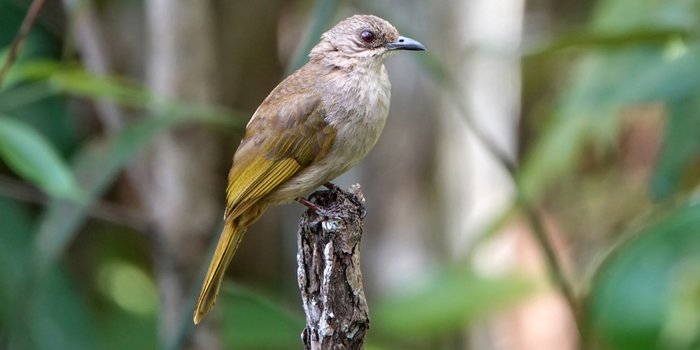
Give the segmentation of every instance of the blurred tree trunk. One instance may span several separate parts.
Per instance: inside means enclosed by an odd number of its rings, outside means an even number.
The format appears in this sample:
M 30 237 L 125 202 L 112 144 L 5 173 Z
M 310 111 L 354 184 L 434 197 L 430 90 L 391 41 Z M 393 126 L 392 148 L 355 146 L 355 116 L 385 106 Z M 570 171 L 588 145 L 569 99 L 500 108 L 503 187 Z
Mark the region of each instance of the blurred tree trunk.
M 453 39 L 445 41 L 456 45 L 448 46 L 451 77 L 456 77 L 462 96 L 447 96 L 445 106 L 456 106 L 446 109 L 439 148 L 442 192 L 449 212 L 447 232 L 453 257 L 459 259 L 479 235 L 505 212 L 514 201 L 516 193 L 513 181 L 507 170 L 480 139 L 485 139 L 503 156 L 515 162 L 517 154 L 517 140 L 520 109 L 520 47 L 522 38 L 525 3 L 521 0 L 476 0 L 468 2 L 454 1 L 444 7 L 451 11 Z M 567 304 L 553 291 L 514 310 L 471 328 L 468 341 L 473 348 L 489 350 L 570 349 L 572 345 L 571 319 Z M 477 248 L 474 264 L 477 272 L 486 275 L 501 275 L 513 270 L 528 271 L 534 276 L 546 276 L 547 267 L 543 262 L 541 250 L 533 240 L 526 226 L 521 223 L 507 226 L 494 238 Z M 537 328 L 530 325 L 542 323 L 542 319 L 547 319 L 548 328 Z M 473 129 L 465 124 L 464 118 L 472 119 Z M 465 108 L 460 111 L 460 102 Z
M 200 283 L 195 277 L 206 255 L 209 239 L 222 211 L 223 181 L 217 174 L 220 155 L 212 133 L 200 127 L 188 127 L 159 136 L 146 154 L 133 163 L 129 171 L 129 178 L 136 188 L 141 202 L 148 212 L 154 233 L 155 264 L 158 283 L 161 291 L 160 334 L 162 345 L 170 345 L 176 341 L 184 322 L 191 319 L 186 303 L 194 287 Z M 138 77 L 146 71 L 147 84 L 155 95 L 200 103 L 214 103 L 217 96 L 214 14 L 208 1 L 146 1 L 145 26 L 141 7 L 119 2 L 105 4 L 100 12 L 89 2 L 83 3 L 73 0 L 63 0 L 68 13 L 74 16 L 76 44 L 83 61 L 89 70 L 99 75 L 120 73 Z M 117 132 L 130 117 L 129 112 L 109 102 L 99 101 L 96 105 L 97 115 L 107 132 Z M 213 333 L 217 318 L 212 317 L 196 328 L 190 346 L 194 348 L 218 349 L 222 347 L 218 333 Z M 144 56 L 143 47 L 148 47 Z
M 151 217 L 155 236 L 156 264 L 157 279 L 161 293 L 160 335 L 163 345 L 172 344 L 177 338 L 182 322 L 191 318 L 187 303 L 193 287 L 202 282 L 195 279 L 206 253 L 213 226 L 222 212 L 223 185 L 217 175 L 219 156 L 217 144 L 211 132 L 200 126 L 190 126 L 159 136 L 147 155 L 138 166 L 143 175 L 138 186 Z M 148 48 L 147 53 L 147 84 L 157 96 L 201 103 L 210 103 L 216 101 L 216 59 L 212 3 L 207 1 L 169 0 L 147 0 L 146 8 Z M 222 347 L 219 335 L 213 332 L 217 317 L 211 317 L 196 328 L 187 347 L 194 349 L 216 349 Z
M 278 57 L 279 33 L 287 29 L 280 29 L 280 16 L 283 5 L 291 6 L 287 1 L 279 0 L 239 1 L 219 0 L 215 2 L 215 15 L 217 26 L 220 69 L 219 74 L 221 93 L 220 100 L 224 104 L 245 112 L 251 116 L 263 100 L 283 78 L 283 65 Z M 250 227 L 229 268 L 229 275 L 234 276 L 236 280 L 273 288 L 277 287 L 281 277 L 280 270 L 282 263 L 279 223 L 279 208 L 270 208 L 259 221 Z M 222 145 L 222 171 L 227 171 L 231 166 L 232 157 L 240 142 L 237 137 L 229 137 Z M 285 276 L 294 283 L 294 260 L 291 255 L 286 265 L 291 268 L 290 274 Z M 295 242 L 294 230 L 288 238 Z M 295 243 L 290 251 L 292 255 L 296 248 Z M 290 285 L 289 290 L 294 290 L 294 285 Z M 294 221 L 292 229 L 297 227 Z
M 82 4 L 77 0 L 62 0 L 67 13 L 74 18 L 73 30 L 77 48 L 81 54 L 83 62 L 88 70 L 99 76 L 114 73 L 113 61 L 108 49 L 109 43 L 105 42 L 104 28 L 96 10 L 90 1 Z M 105 101 L 97 101 L 95 105 L 100 122 L 108 133 L 112 133 L 118 131 L 123 125 L 125 120 L 123 111 L 113 103 Z
M 443 197 L 450 212 L 447 229 L 453 256 L 460 256 L 471 244 L 474 238 L 504 210 L 514 197 L 514 186 L 506 170 L 484 145 L 476 134 L 492 143 L 499 152 L 511 160 L 515 159 L 517 152 L 517 130 L 519 114 L 520 80 L 519 51 L 524 2 L 520 0 L 475 0 L 470 2 L 452 1 L 444 8 L 450 11 L 449 34 L 451 38 L 442 42 L 451 43 L 445 50 L 450 73 L 459 87 L 457 95 L 445 94 L 445 108 L 438 154 Z M 471 119 L 476 131 L 467 125 L 465 119 Z

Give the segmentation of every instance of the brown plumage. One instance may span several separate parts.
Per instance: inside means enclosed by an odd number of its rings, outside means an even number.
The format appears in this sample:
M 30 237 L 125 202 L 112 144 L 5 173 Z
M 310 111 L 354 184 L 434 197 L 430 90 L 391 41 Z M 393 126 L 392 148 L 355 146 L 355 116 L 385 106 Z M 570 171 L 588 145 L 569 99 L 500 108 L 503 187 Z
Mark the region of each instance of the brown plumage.
M 395 28 L 385 20 L 371 15 L 356 15 L 343 21 L 322 35 L 321 42 L 312 49 L 309 62 L 278 85 L 261 104 L 248 124 L 241 144 L 234 155 L 228 181 L 225 225 L 202 288 L 194 316 L 194 322 L 198 323 L 214 305 L 226 269 L 247 227 L 259 218 L 268 206 L 293 201 L 345 172 L 363 159 L 378 139 L 388 114 L 390 98 L 390 83 L 383 61 L 398 50 L 426 50 L 418 41 L 400 36 Z

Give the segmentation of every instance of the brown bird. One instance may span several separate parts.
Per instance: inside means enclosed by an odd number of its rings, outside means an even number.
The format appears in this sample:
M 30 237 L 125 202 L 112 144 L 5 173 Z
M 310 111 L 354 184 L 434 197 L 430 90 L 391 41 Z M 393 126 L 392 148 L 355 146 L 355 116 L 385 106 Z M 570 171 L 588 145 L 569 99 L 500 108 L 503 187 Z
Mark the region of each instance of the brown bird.
M 248 226 L 258 219 L 269 205 L 286 203 L 296 200 L 310 207 L 315 205 L 300 197 L 344 173 L 364 158 L 376 142 L 385 124 L 390 104 L 390 81 L 383 62 L 399 50 L 425 50 L 424 46 L 415 40 L 400 36 L 397 30 L 387 21 L 373 15 L 355 15 L 341 22 L 321 36 L 321 41 L 310 52 L 310 61 L 279 84 L 261 104 L 248 124 L 242 142 L 233 157 L 233 165 L 228 175 L 227 204 L 224 218 L 225 225 L 204 282 L 194 314 L 194 322 L 198 323 L 214 305 L 225 272 Z

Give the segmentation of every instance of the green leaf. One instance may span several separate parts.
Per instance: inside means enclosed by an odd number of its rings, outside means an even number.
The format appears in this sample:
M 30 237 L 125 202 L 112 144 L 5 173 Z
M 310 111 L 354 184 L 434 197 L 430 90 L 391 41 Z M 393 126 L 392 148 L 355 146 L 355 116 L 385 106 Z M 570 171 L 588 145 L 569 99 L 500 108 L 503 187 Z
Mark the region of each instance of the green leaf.
M 42 82 L 27 84 L 10 89 L 0 94 L 0 111 L 7 112 L 23 107 L 34 104 L 46 98 L 58 94 L 55 90 L 42 81 Z
M 372 305 L 372 329 L 382 336 L 390 336 L 400 338 L 418 338 L 443 335 L 462 329 L 466 323 L 512 305 L 533 293 L 535 289 L 534 283 L 520 278 L 490 279 L 480 277 L 471 272 L 455 270 L 440 274 L 423 289 L 403 295 L 386 296 L 383 300 Z
M 519 175 L 519 182 L 526 197 L 535 200 L 551 181 L 570 170 L 577 164 L 584 148 L 591 145 L 600 148 L 613 148 L 616 144 L 622 106 L 642 102 L 664 101 L 673 104 L 694 94 L 700 87 L 700 70 L 695 69 L 700 58 L 700 45 L 691 45 L 681 56 L 670 59 L 666 58 L 661 47 L 643 46 L 625 50 L 604 50 L 586 56 L 580 60 L 572 76 L 572 85 L 564 94 L 549 126 L 526 155 L 522 171 Z M 692 146 L 697 138 L 690 138 L 689 131 L 688 137 L 674 142 L 685 142 Z M 686 126 L 693 121 L 683 121 Z
M 122 105 L 138 107 L 147 106 L 153 102 L 153 95 L 137 83 L 128 79 L 116 76 L 99 76 L 78 66 L 49 60 L 35 60 L 19 64 L 16 68 L 23 81 L 45 81 L 53 90 L 87 98 L 108 100 Z
M 0 153 L 6 162 L 18 175 L 35 184 L 54 197 L 67 198 L 74 200 L 79 200 L 81 193 L 80 188 L 70 169 L 52 145 L 40 134 L 31 127 L 10 117 L 0 115 Z
M 22 287 L 26 281 L 26 277 L 30 271 L 30 262 L 32 244 L 33 216 L 28 206 L 0 196 L 0 227 L 2 228 L 0 236 L 0 278 L 0 318 L 3 324 L 9 324 L 15 309 L 22 297 Z
M 174 115 L 178 118 L 196 119 L 240 129 L 244 129 L 249 116 L 248 114 L 214 105 L 200 104 L 157 96 L 136 82 L 117 76 L 100 76 L 76 66 L 54 61 L 37 60 L 23 64 L 19 70 L 24 81 L 36 82 L 48 85 L 52 90 L 85 98 L 116 103 L 125 106 L 147 108 L 158 111 L 160 115 Z M 47 91 L 42 91 L 42 84 L 37 84 L 35 94 L 47 94 Z M 25 98 L 37 98 L 33 96 L 25 96 Z
M 222 295 L 222 299 L 224 318 L 224 339 L 231 348 L 240 349 L 299 349 L 301 345 L 300 335 L 305 326 L 304 318 L 293 315 L 272 301 L 248 290 L 231 284 L 225 284 Z
M 651 184 L 651 193 L 653 198 L 657 200 L 664 200 L 669 198 L 683 187 L 687 173 L 693 174 L 692 167 L 698 167 L 700 159 L 700 114 L 700 105 L 697 97 L 693 96 L 673 103 L 669 106 L 670 114 L 663 147 Z M 697 183 L 697 177 L 694 182 L 691 187 Z
M 0 92 L 4 92 L 6 90 L 14 84 L 15 76 L 15 71 L 10 67 L 5 73 L 2 81 L 0 81 Z M 10 46 L 0 49 L 0 67 L 3 67 L 9 55 L 10 50 Z
M 115 306 L 111 305 L 106 310 L 101 308 L 100 317 L 99 331 L 100 345 L 99 349 L 106 350 L 122 350 L 126 349 L 135 350 L 149 350 L 163 348 L 159 347 L 157 321 L 154 317 L 138 317 L 123 310 L 119 309 Z
M 700 61 L 700 43 L 692 43 L 688 46 L 683 41 L 677 40 L 669 43 L 668 47 L 665 52 L 670 52 L 662 56 L 657 60 L 650 61 L 638 74 L 630 74 L 628 80 L 621 84 L 619 89 L 615 94 L 615 99 L 622 102 L 659 101 L 676 101 L 695 93 L 700 87 L 700 69 L 697 68 Z
M 81 69 L 58 69 L 48 79 L 49 84 L 59 91 L 68 92 L 80 96 L 93 99 L 106 99 L 127 106 L 145 106 L 152 102 L 153 98 L 151 94 L 134 83 L 125 79 L 116 77 L 100 77 Z
M 626 32 L 640 30 L 648 30 L 652 28 L 692 28 L 697 25 L 697 13 L 696 2 L 692 0 L 644 1 L 632 0 L 604 0 L 598 2 L 591 23 L 591 30 L 601 32 Z
M 590 31 L 566 33 L 557 37 L 551 42 L 542 47 L 538 47 L 525 55 L 525 58 L 536 58 L 570 49 L 581 49 L 628 48 L 642 44 L 665 44 L 672 40 L 683 40 L 690 36 L 690 32 L 684 28 L 641 28 L 627 32 L 594 32 Z
M 584 116 L 579 117 L 561 118 L 554 120 L 551 126 L 547 128 L 543 137 L 537 141 L 523 163 L 523 167 L 518 176 L 518 184 L 523 196 L 529 200 L 536 200 L 544 191 L 551 180 L 573 167 L 581 152 L 590 132 L 590 120 Z
M 633 77 L 640 75 L 662 60 L 660 47 L 640 47 L 632 50 L 614 51 L 607 50 L 587 55 L 578 62 L 571 77 L 572 84 L 564 93 L 553 116 L 549 126 L 526 155 L 518 181 L 526 198 L 536 200 L 554 179 L 572 169 L 578 162 L 584 148 L 591 143 L 598 146 L 609 147 L 613 145 L 617 132 L 619 118 L 620 92 Z
M 70 109 L 65 98 L 48 85 L 45 81 L 33 83 L 19 83 L 14 87 L 0 94 L 0 108 L 2 112 L 12 111 L 12 115 L 16 120 L 20 120 L 33 127 L 49 141 L 64 158 L 73 154 L 84 140 L 85 129 L 79 123 L 80 118 L 76 118 L 74 111 Z
M 44 34 L 34 35 L 30 35 L 21 43 L 21 48 L 15 61 L 7 71 L 0 85 L 0 92 L 4 92 L 20 83 L 24 78 L 21 68 L 25 63 L 36 60 L 40 57 L 44 59 L 49 55 L 53 54 L 52 50 L 56 44 L 54 36 L 45 36 Z M 4 64 L 8 54 L 10 46 L 8 46 L 3 54 L 0 50 L 0 67 Z
M 605 261 L 598 270 L 591 292 L 589 308 L 591 322 L 594 331 L 614 349 L 624 350 L 641 349 L 692 349 L 691 345 L 700 339 L 700 243 L 700 204 L 695 204 L 678 209 L 667 217 L 639 232 L 633 240 L 623 246 Z
M 99 348 L 97 339 L 98 331 L 95 321 L 89 311 L 87 301 L 82 296 L 74 279 L 62 265 L 58 264 L 53 266 L 44 279 L 35 281 L 36 285 L 33 291 L 37 295 L 31 299 L 32 306 L 28 312 L 29 320 L 25 325 L 29 330 L 28 339 L 35 343 L 38 349 L 47 350 L 86 350 Z
M 527 197 L 534 201 L 552 181 L 577 165 L 584 149 L 591 146 L 595 149 L 609 149 L 617 145 L 620 111 L 626 105 L 642 102 L 662 102 L 673 103 L 692 95 L 700 88 L 700 70 L 696 68 L 700 59 L 700 46 L 692 35 L 687 35 L 696 24 L 697 12 L 693 1 L 677 0 L 657 2 L 641 2 L 634 0 L 604 0 L 599 2 L 591 27 L 587 33 L 591 38 L 576 38 L 572 40 L 574 45 L 602 44 L 608 46 L 584 56 L 576 63 L 570 78 L 571 84 L 562 93 L 548 128 L 526 155 L 519 181 Z M 634 46 L 619 46 L 625 43 L 635 43 Z M 591 37 L 601 39 L 597 44 Z
M 106 190 L 112 183 L 127 163 L 137 152 L 145 147 L 158 133 L 189 121 L 210 121 L 214 118 L 210 115 L 183 113 L 178 113 L 174 112 L 166 117 L 147 117 L 125 128 L 115 135 L 102 138 L 90 143 L 76 155 L 73 166 L 76 175 L 85 189 L 86 195 L 83 202 L 77 203 L 58 199 L 50 202 L 47 209 L 42 218 L 37 239 L 37 256 L 42 262 L 39 266 L 44 267 L 58 256 L 72 240 L 77 230 L 83 223 L 90 207 Z

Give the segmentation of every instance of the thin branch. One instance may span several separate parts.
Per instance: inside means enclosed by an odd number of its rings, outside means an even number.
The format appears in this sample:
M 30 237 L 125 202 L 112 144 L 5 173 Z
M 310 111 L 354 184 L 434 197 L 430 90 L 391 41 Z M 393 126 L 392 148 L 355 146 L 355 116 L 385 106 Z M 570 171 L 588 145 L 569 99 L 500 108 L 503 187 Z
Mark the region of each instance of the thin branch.
M 585 321 L 581 312 L 580 304 L 574 292 L 573 288 L 566 278 L 561 267 L 561 264 L 554 250 L 552 243 L 547 235 L 541 220 L 534 205 L 529 201 L 525 199 L 521 189 L 518 185 L 517 176 L 517 168 L 514 162 L 509 157 L 499 150 L 497 146 L 486 137 L 480 131 L 468 117 L 467 122 L 473 133 L 482 144 L 503 167 L 516 185 L 517 206 L 521 209 L 525 216 L 535 239 L 542 250 L 548 267 L 549 273 L 556 287 L 560 290 L 571 310 L 579 334 L 582 339 L 586 336 L 582 332 L 585 328 Z
M 106 76 L 112 73 L 112 63 L 107 50 L 104 37 L 104 29 L 100 23 L 94 3 L 80 0 L 63 0 L 64 7 L 67 13 L 70 14 L 70 24 L 72 28 L 77 48 L 81 55 L 81 60 L 88 70 L 98 76 Z M 114 103 L 103 99 L 95 99 L 94 103 L 97 110 L 97 116 L 100 120 L 101 124 L 105 127 L 108 133 L 114 133 L 122 129 L 127 119 L 127 116 L 124 110 Z
M 545 259 L 550 271 L 550 275 L 555 284 L 560 290 L 566 301 L 569 305 L 572 311 L 577 329 L 582 338 L 583 320 L 580 313 L 580 305 L 571 285 L 567 280 L 561 267 L 561 263 L 557 257 L 553 246 L 545 230 L 541 219 L 536 210 L 522 195 L 518 195 L 518 204 L 526 218 L 532 231 L 534 237 L 542 249 Z
M 577 329 L 582 340 L 587 336 L 582 333 L 586 328 L 584 316 L 581 312 L 581 305 L 575 294 L 574 289 L 564 275 L 563 270 L 545 230 L 540 217 L 534 204 L 527 200 L 519 185 L 517 176 L 518 166 L 514 159 L 499 148 L 477 125 L 470 115 L 462 100 L 458 99 L 458 85 L 447 82 L 447 89 L 467 125 L 472 131 L 475 137 L 506 171 L 515 185 L 516 193 L 516 203 L 525 216 L 535 239 L 542 250 L 548 267 L 549 273 L 555 285 L 560 290 L 572 312 Z
M 11 68 L 12 64 L 16 61 L 21 44 L 27 36 L 41 9 L 45 1 L 46 0 L 34 0 L 31 5 L 21 25 L 18 33 L 13 41 L 8 55 L 3 65 L 0 69 L 0 87 L 2 86 L 3 78 L 7 71 Z

